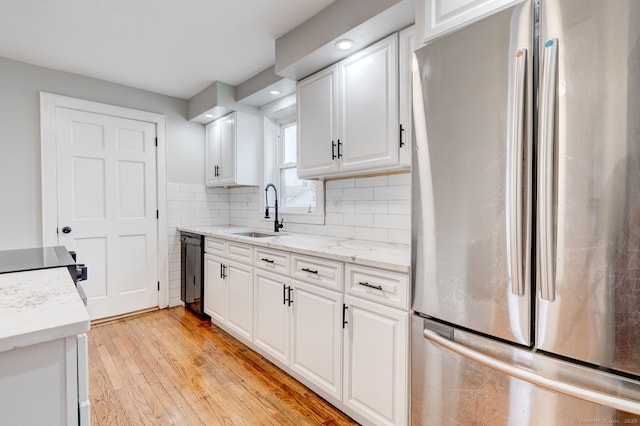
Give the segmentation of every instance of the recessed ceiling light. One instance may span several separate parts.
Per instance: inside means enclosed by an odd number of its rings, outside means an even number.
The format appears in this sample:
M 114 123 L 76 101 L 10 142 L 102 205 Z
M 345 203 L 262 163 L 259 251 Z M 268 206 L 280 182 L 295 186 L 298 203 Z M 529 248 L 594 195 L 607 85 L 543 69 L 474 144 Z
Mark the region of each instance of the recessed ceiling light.
M 272 95 L 276 95 L 280 94 L 280 91 L 278 90 L 271 90 L 269 93 Z
M 343 39 L 338 41 L 337 41 L 335 45 L 338 49 L 344 50 L 348 50 L 349 49 L 353 46 L 354 42 L 351 40 L 347 39 Z
M 208 118 L 212 118 L 215 117 L 211 114 L 205 114 L 205 117 Z

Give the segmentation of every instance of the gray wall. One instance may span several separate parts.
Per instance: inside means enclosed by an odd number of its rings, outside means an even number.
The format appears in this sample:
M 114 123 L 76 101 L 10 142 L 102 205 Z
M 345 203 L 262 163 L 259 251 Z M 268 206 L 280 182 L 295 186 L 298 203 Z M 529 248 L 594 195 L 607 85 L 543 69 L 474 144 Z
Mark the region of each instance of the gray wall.
M 162 114 L 167 117 L 167 178 L 169 182 L 188 183 L 204 183 L 204 126 L 186 121 L 187 101 L 100 80 L 34 66 L 0 57 L 0 250 L 38 246 L 42 244 L 41 219 L 41 189 L 39 91 L 42 91 Z

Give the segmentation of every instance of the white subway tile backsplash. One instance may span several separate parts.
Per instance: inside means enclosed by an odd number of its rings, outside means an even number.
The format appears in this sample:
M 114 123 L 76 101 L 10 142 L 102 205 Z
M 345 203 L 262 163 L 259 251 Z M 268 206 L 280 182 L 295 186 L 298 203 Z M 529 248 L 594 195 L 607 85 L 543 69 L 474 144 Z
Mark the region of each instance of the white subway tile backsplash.
M 355 238 L 364 240 L 373 241 L 388 242 L 388 230 L 383 228 L 361 227 L 355 227 Z
M 347 238 L 351 239 L 355 238 L 355 228 L 352 226 L 328 225 L 326 227 L 328 236 L 340 238 Z
M 388 230 L 388 243 L 404 244 L 408 245 L 411 244 L 411 230 Z
M 404 185 L 402 186 L 394 186 L 378 187 L 374 188 L 374 200 L 411 200 L 411 190 L 410 186 Z
M 350 178 L 352 179 L 345 179 L 335 180 L 329 181 L 325 183 L 326 190 L 340 188 L 351 188 L 355 187 L 355 183 L 356 179 L 354 178 Z
M 411 210 L 411 200 L 393 200 L 387 202 L 389 207 L 388 212 L 390 214 L 410 214 Z
M 361 200 L 355 202 L 355 212 L 358 213 L 383 214 L 389 213 L 389 201 L 359 201 Z
M 344 219 L 343 221 L 344 225 L 357 226 L 365 226 L 365 227 L 374 225 L 374 214 L 344 214 Z
M 411 176 L 413 176 L 409 173 L 406 173 L 402 174 L 390 175 L 388 184 L 391 186 L 406 185 L 411 185 Z
M 373 226 L 377 228 L 386 228 L 390 230 L 403 229 L 410 229 L 410 216 L 406 215 L 374 215 L 374 222 Z
M 348 188 L 344 189 L 343 199 L 348 200 L 374 200 L 374 187 L 364 187 L 362 188 Z
M 389 186 L 389 176 L 376 176 L 374 177 L 369 177 L 356 179 L 356 187 L 370 187 Z

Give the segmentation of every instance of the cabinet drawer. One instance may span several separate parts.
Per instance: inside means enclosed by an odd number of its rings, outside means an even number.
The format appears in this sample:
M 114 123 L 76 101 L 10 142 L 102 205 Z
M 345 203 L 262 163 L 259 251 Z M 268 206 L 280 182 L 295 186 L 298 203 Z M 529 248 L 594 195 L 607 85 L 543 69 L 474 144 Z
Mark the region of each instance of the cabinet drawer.
M 224 255 L 224 249 L 225 241 L 223 240 L 206 237 L 205 240 L 205 252 L 217 255 Z
M 227 248 L 226 257 L 230 260 L 234 260 L 239 262 L 253 264 L 253 246 L 251 245 L 229 241 L 227 241 Z
M 324 259 L 299 255 L 292 255 L 292 271 L 291 275 L 296 278 L 334 290 L 342 291 L 343 287 L 343 263 Z
M 290 257 L 289 253 L 276 250 L 273 250 L 260 247 L 255 247 L 255 266 L 267 270 L 288 275 L 289 273 Z
M 395 272 L 387 271 L 350 264 L 346 264 L 345 269 L 347 293 L 374 301 L 401 308 L 408 309 L 409 279 L 408 275 Z

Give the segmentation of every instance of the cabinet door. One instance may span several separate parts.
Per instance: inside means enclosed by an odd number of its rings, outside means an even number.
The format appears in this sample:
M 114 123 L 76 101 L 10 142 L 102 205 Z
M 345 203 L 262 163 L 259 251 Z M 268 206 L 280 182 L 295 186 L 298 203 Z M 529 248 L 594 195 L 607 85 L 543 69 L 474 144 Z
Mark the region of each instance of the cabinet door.
M 445 0 L 417 0 L 416 5 L 416 25 L 424 43 L 448 32 L 456 30 L 512 5 L 520 2 L 524 0 L 459 0 L 455 1 Z
M 347 307 L 347 324 L 344 334 L 344 386 L 343 403 L 378 425 L 403 425 L 407 423 L 408 347 L 408 313 L 400 310 L 380 305 L 347 295 L 344 300 Z
M 298 131 L 297 168 L 299 177 L 306 177 L 323 176 L 335 173 L 338 167 L 337 157 L 336 118 L 337 81 L 335 65 L 300 82 L 297 87 Z M 332 150 L 332 143 L 335 144 Z
M 234 184 L 236 180 L 236 113 L 232 113 L 220 119 L 220 154 L 218 174 L 219 184 Z
M 342 369 L 342 293 L 340 293 L 297 281 L 293 281 L 291 335 L 291 368 L 339 400 L 341 399 Z
M 340 101 L 338 134 L 340 138 L 341 171 L 358 171 L 398 164 L 399 154 L 398 94 L 397 46 L 398 42 L 397 33 L 349 57 L 338 64 L 340 80 Z
M 234 330 L 240 335 L 251 341 L 253 334 L 253 267 L 235 263 L 227 263 L 227 275 L 228 295 L 229 299 L 227 321 L 228 326 Z
M 278 275 L 256 269 L 254 275 L 254 344 L 276 359 L 288 365 L 289 359 L 289 311 L 286 301 L 289 296 L 289 279 Z
M 413 144 L 412 125 L 412 74 L 413 52 L 415 49 L 415 25 L 405 29 L 399 33 L 399 120 L 400 130 L 399 135 L 400 139 L 399 143 L 400 147 L 400 165 L 403 167 L 411 167 L 411 148 Z
M 227 317 L 228 305 L 228 301 L 226 280 L 223 276 L 222 266 L 225 260 L 205 253 L 205 301 L 204 311 L 212 318 L 224 323 Z
M 220 122 L 217 120 L 205 126 L 206 140 L 206 167 L 205 171 L 206 177 L 206 185 L 209 186 L 218 184 L 219 180 L 217 173 L 217 167 L 220 161 L 219 157 L 220 155 L 219 149 L 220 145 Z

